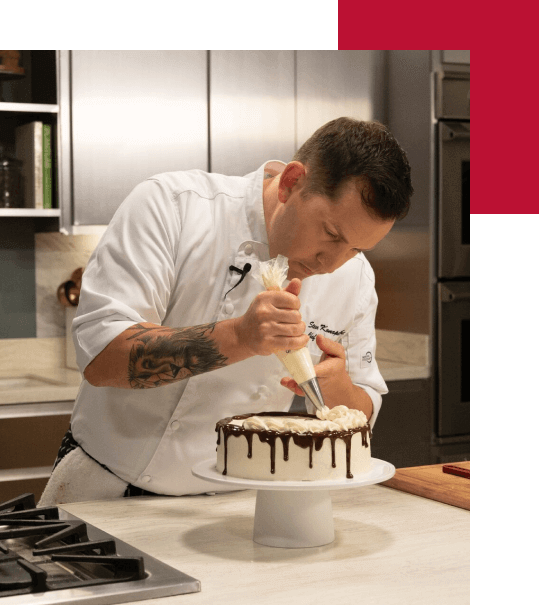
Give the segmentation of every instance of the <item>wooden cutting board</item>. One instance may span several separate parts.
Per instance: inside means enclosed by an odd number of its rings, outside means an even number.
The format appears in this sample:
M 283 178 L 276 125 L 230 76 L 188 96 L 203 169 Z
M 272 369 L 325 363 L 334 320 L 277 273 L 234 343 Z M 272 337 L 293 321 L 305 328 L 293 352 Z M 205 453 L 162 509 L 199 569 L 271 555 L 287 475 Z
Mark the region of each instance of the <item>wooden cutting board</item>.
M 470 511 L 470 478 L 444 472 L 443 467 L 457 467 L 454 469 L 446 468 L 462 475 L 470 474 L 470 462 L 457 462 L 459 463 L 441 464 L 397 469 L 393 478 L 380 484 L 395 489 L 466 509 Z

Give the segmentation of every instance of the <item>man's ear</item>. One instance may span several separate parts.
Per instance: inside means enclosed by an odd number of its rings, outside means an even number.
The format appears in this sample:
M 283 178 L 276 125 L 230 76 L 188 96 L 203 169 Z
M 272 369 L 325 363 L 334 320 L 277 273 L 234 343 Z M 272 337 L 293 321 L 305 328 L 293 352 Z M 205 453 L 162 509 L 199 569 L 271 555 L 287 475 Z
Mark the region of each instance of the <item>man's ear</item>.
M 293 191 L 299 191 L 305 185 L 306 179 L 306 167 L 300 162 L 294 161 L 287 164 L 280 177 L 278 189 L 278 198 L 281 203 L 286 203 L 288 199 Z

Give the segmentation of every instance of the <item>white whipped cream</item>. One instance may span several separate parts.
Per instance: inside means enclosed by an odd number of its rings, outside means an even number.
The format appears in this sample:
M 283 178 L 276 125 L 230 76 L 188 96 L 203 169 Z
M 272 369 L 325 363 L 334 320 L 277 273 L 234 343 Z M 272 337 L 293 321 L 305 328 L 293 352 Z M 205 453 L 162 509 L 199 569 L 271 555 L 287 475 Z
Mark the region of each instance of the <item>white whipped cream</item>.
M 261 430 L 290 431 L 298 433 L 316 433 L 328 431 L 340 431 L 364 427 L 367 423 L 367 417 L 363 412 L 355 409 L 350 409 L 343 405 L 340 405 L 330 409 L 326 407 L 321 411 L 316 412 L 317 419 L 294 416 L 285 417 L 279 416 L 254 416 L 250 417 L 243 422 L 243 427 L 248 429 Z

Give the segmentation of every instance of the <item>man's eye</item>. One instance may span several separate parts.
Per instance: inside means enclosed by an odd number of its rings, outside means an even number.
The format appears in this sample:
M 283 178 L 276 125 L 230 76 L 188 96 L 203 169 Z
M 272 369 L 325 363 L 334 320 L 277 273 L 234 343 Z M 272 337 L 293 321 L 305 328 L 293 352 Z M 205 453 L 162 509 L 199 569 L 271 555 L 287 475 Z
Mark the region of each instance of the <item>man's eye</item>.
M 334 238 L 338 238 L 339 236 L 337 234 L 333 233 L 326 228 L 325 229 L 326 233 L 332 237 Z

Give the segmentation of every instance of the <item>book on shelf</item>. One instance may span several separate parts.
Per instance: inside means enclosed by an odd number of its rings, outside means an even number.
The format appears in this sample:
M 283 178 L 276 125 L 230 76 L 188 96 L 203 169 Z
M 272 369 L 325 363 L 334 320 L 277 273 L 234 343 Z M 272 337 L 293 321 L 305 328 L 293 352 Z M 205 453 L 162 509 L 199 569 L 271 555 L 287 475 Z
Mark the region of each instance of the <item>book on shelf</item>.
M 51 126 L 48 124 L 43 124 L 43 208 L 48 209 L 52 208 L 52 151 L 51 130 Z
M 24 207 L 37 209 L 52 208 L 52 146 L 51 125 L 38 121 L 18 126 L 15 131 L 15 153 L 17 158 L 23 162 L 22 168 L 23 184 Z

